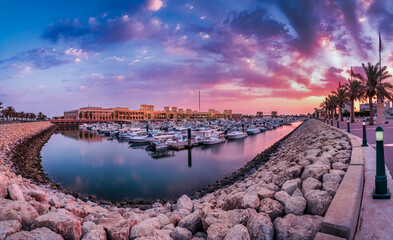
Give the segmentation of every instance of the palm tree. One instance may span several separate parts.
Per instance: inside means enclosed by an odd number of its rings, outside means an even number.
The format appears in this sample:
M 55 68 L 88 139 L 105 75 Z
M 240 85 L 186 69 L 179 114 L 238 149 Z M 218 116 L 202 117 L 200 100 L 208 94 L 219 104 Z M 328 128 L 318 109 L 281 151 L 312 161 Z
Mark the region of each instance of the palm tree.
M 362 82 L 358 80 L 354 80 L 348 79 L 348 83 L 347 83 L 344 85 L 347 90 L 349 100 L 351 105 L 350 106 L 350 115 L 351 123 L 354 123 L 354 102 L 357 100 L 361 100 L 364 98 L 365 94 L 365 87 Z
M 378 63 L 374 65 L 372 65 L 369 61 L 367 65 L 367 67 L 363 62 L 362 65 L 367 77 L 367 79 L 366 79 L 360 74 L 353 75 L 365 83 L 366 89 L 366 96 L 368 97 L 369 101 L 370 117 L 370 121 L 369 125 L 374 125 L 374 121 L 373 117 L 374 113 L 373 106 L 373 99 L 377 93 L 377 87 L 380 82 L 380 88 L 384 88 L 386 86 L 382 81 L 386 79 L 391 77 L 391 75 L 386 71 L 387 67 L 385 66 L 381 69 L 378 68 Z M 380 92 L 381 96 L 377 96 L 377 101 L 382 101 L 380 108 L 382 107 L 383 109 L 383 101 L 386 96 L 385 96 L 383 92 Z
M 334 117 L 335 119 L 336 113 L 336 109 L 338 104 L 337 97 L 334 95 L 328 95 L 327 101 L 327 105 L 329 110 L 329 117 L 333 119 Z
M 327 101 L 328 103 L 327 96 L 324 101 L 320 104 L 320 107 L 325 110 L 325 118 L 328 118 L 328 112 Z
M 339 110 L 339 117 L 340 121 L 343 121 L 342 109 L 344 106 L 344 104 L 348 102 L 347 91 L 347 89 L 339 83 L 339 87 L 335 90 L 332 91 L 333 96 L 335 96 L 337 105 Z
M 15 112 L 16 113 L 15 109 L 11 106 L 7 106 L 3 111 L 3 115 L 7 118 L 7 123 L 9 122 L 9 118 L 14 116 Z

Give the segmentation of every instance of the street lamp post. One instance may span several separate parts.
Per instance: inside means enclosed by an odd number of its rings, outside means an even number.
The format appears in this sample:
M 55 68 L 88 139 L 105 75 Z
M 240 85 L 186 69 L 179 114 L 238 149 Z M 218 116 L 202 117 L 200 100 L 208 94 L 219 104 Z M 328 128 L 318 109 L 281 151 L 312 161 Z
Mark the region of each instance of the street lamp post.
M 347 120 L 347 132 L 350 133 L 350 122 L 351 121 Z
M 337 128 L 341 128 L 339 126 L 339 120 L 337 120 Z
M 373 199 L 390 199 L 390 193 L 388 188 L 387 187 L 387 179 L 385 171 L 384 149 L 383 138 L 383 128 L 379 126 L 376 129 L 376 166 L 375 187 L 373 193 Z
M 333 126 L 333 117 L 331 120 L 331 126 Z
M 363 134 L 362 145 L 363 147 L 368 146 L 367 142 L 366 131 L 366 123 L 364 119 L 363 122 Z

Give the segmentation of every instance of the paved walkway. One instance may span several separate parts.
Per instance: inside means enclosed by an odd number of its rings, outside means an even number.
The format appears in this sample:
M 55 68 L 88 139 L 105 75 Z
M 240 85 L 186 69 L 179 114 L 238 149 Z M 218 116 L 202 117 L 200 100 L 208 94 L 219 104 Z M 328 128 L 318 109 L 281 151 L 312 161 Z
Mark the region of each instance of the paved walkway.
M 364 160 L 364 186 L 361 207 L 355 239 L 360 240 L 368 239 L 372 240 L 376 239 L 380 240 L 389 240 L 393 239 L 393 229 L 391 221 L 393 220 L 393 196 L 388 200 L 377 200 L 372 198 L 372 193 L 375 186 L 376 165 L 375 136 L 375 130 L 378 125 L 372 126 L 366 125 L 366 132 L 369 145 L 368 147 L 362 147 L 363 158 Z M 382 124 L 381 126 L 384 130 L 385 159 L 388 187 L 393 194 L 393 181 L 391 173 L 393 169 L 393 122 L 391 119 L 388 124 Z M 352 123 L 350 125 L 351 134 L 359 137 L 358 140 L 361 144 L 362 138 L 362 124 L 359 119 L 358 122 Z M 347 121 L 339 123 L 341 129 L 347 129 Z M 337 124 L 335 120 L 334 127 Z
M 389 170 L 391 175 L 393 175 L 393 120 L 387 120 L 390 122 L 387 124 L 383 124 L 379 125 L 384 129 L 384 136 L 385 156 L 385 163 Z M 375 148 L 376 141 L 375 134 L 375 130 L 378 125 L 369 126 L 367 122 L 366 129 L 366 133 L 368 142 L 371 146 Z M 353 123 L 350 123 L 350 133 L 361 138 L 363 137 L 362 123 L 360 119 L 356 119 L 357 122 Z M 339 122 L 340 129 L 347 130 L 347 121 Z M 334 126 L 337 127 L 337 122 L 334 120 Z M 393 240 L 393 235 L 392 238 Z

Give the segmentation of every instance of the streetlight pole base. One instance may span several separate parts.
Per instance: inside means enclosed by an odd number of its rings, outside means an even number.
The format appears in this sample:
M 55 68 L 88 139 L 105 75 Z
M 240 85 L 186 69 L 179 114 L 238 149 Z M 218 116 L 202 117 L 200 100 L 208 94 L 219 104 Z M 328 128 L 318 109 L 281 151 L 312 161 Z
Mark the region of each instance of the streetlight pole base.
M 389 189 L 386 190 L 388 191 L 384 194 L 380 194 L 376 193 L 375 188 L 373 191 L 372 197 L 373 195 L 373 199 L 390 199 L 391 197 L 391 195 Z

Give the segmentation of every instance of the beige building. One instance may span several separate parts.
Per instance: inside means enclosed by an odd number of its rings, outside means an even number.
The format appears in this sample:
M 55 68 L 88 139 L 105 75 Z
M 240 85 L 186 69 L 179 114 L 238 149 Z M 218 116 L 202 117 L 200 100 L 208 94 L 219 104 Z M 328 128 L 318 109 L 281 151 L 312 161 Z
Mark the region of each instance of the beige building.
M 103 121 L 122 121 L 145 120 L 156 120 L 192 118 L 233 118 L 234 115 L 231 110 L 226 110 L 222 113 L 220 113 L 214 109 L 209 109 L 209 112 L 204 112 L 192 111 L 191 109 L 187 109 L 184 113 L 184 109 L 175 107 L 164 107 L 164 111 L 158 111 L 154 109 L 154 105 L 141 105 L 140 110 L 131 110 L 125 107 L 106 108 L 98 107 L 86 107 L 75 110 L 67 111 L 64 112 L 64 119 L 76 119 L 80 120 Z M 239 114 L 236 115 L 238 118 Z

